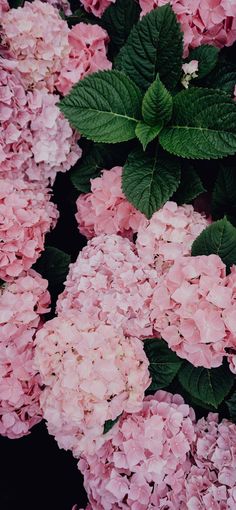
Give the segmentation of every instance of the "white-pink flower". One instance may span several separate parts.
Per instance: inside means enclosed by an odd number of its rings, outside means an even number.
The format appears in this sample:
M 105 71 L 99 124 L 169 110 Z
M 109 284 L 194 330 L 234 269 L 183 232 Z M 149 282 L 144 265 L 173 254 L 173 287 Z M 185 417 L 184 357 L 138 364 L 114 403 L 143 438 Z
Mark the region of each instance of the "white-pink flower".
M 72 450 L 74 455 L 79 456 L 83 451 L 92 454 L 105 442 L 106 438 L 103 433 L 106 420 L 114 420 L 124 411 L 137 413 L 141 408 L 144 392 L 150 384 L 147 358 L 143 350 L 143 343 L 135 337 L 131 339 L 124 336 L 122 330 L 109 325 L 105 325 L 102 321 L 90 318 L 83 312 L 69 312 L 49 321 L 44 326 L 37 334 L 35 363 L 41 375 L 45 388 L 41 397 L 41 403 L 48 426 L 49 433 L 54 435 L 60 447 Z
M 41 379 L 34 367 L 34 344 L 35 332 L 41 325 L 43 314 L 49 311 L 50 296 L 47 290 L 47 281 L 34 271 L 30 270 L 11 283 L 6 283 L 0 287 L 0 434 L 12 438 L 17 438 L 28 434 L 30 428 L 42 419 L 42 412 L 40 408 L 39 399 L 41 391 Z
M 80 232 L 89 239 L 100 234 L 119 234 L 132 240 L 133 234 L 137 232 L 141 223 L 145 221 L 144 215 L 139 211 L 135 209 L 133 205 L 128 202 L 122 191 L 121 185 L 122 167 L 114 167 L 110 170 L 103 170 L 101 176 L 91 180 L 91 193 L 80 195 L 77 201 L 77 212 L 76 217 Z
M 81 2 L 83 5 L 86 11 L 100 18 L 106 9 L 113 3 L 115 3 L 116 0 L 81 0 Z

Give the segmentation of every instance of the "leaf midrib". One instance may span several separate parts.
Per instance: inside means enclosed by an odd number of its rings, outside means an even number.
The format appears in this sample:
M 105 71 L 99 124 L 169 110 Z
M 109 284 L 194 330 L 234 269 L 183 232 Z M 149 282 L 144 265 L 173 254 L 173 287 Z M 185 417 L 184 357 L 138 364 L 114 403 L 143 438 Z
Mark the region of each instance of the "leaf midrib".
M 228 134 L 236 136 L 236 132 L 234 133 L 225 129 L 223 130 L 219 129 L 215 129 L 204 127 L 204 128 L 200 126 L 185 126 L 173 125 L 169 125 L 171 126 L 167 126 L 163 129 L 181 129 L 194 130 L 211 132 L 216 133 L 221 133 L 225 134 L 228 133 Z
M 108 111 L 100 110 L 96 109 L 88 108 L 86 110 L 82 107 L 77 106 L 76 109 L 76 114 L 81 109 L 83 113 L 90 112 L 94 112 L 98 113 L 102 115 L 105 114 L 109 114 L 114 116 L 123 118 L 137 122 L 141 121 L 140 120 L 130 116 L 126 115 L 119 114 L 112 111 Z M 67 108 L 72 108 L 72 106 L 68 106 Z

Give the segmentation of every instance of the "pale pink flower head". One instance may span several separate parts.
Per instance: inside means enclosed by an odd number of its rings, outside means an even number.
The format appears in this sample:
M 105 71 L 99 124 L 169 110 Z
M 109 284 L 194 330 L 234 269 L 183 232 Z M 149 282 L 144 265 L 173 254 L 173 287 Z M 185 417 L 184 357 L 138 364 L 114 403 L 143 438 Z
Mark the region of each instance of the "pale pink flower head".
M 177 354 L 191 363 L 195 366 L 202 366 L 206 368 L 213 368 L 221 365 L 227 348 L 236 348 L 236 332 L 235 301 L 236 291 L 235 286 L 231 285 L 233 279 L 225 276 L 226 270 L 224 263 L 216 254 L 207 256 L 189 257 L 179 257 L 155 288 L 151 305 L 151 317 L 154 322 L 154 328 Z M 236 280 L 234 272 L 234 282 Z
M 72 15 L 72 12 L 70 6 L 69 0 L 41 0 L 50 4 L 54 7 L 58 9 L 63 12 L 66 16 L 68 16 Z
M 70 270 L 65 285 L 65 290 L 59 297 L 57 308 L 58 312 L 63 314 L 72 309 L 83 312 L 96 319 L 123 329 L 125 335 L 146 338 L 154 334 L 150 317 L 150 304 L 156 282 L 156 271 L 151 269 L 145 269 L 142 262 L 135 252 L 135 247 L 128 239 L 115 235 L 101 235 L 90 240 L 87 245 L 80 253 L 75 263 L 70 266 Z
M 135 209 L 133 205 L 128 202 L 122 191 L 121 185 L 122 167 L 114 167 L 110 170 L 103 170 L 101 176 L 91 180 L 91 193 L 80 195 L 77 201 L 77 212 L 76 217 L 80 232 L 89 239 L 100 234 L 118 234 L 124 237 L 127 237 L 132 240 L 133 234 L 137 232 L 141 223 L 145 221 L 144 215 L 139 211 Z
M 0 179 L 0 279 L 9 281 L 20 275 L 24 270 L 28 270 L 37 259 L 44 248 L 44 242 L 46 233 L 55 226 L 58 216 L 56 205 L 51 202 L 49 190 L 32 183 L 27 183 L 21 179 L 12 180 Z
M 192 79 L 196 78 L 198 75 L 198 61 L 196 60 L 191 60 L 191 61 L 182 65 L 182 69 L 184 74 L 181 81 L 182 85 L 186 88 L 188 88 L 190 83 Z
M 34 344 L 35 332 L 41 326 L 42 314 L 49 312 L 50 297 L 47 288 L 47 282 L 35 271 L 31 270 L 24 273 L 12 283 L 0 286 L 0 434 L 12 439 L 24 436 L 29 433 L 29 429 L 43 418 L 39 400 L 41 389 L 41 379 L 34 367 Z
M 108 60 L 106 55 L 109 38 L 107 32 L 98 25 L 91 25 L 81 22 L 73 27 L 70 31 L 68 38 L 70 49 L 68 57 L 63 63 L 56 85 L 58 90 L 64 95 L 68 93 L 74 84 L 89 74 L 102 70 L 112 69 L 112 63 Z
M 81 150 L 77 144 L 78 136 L 74 134 L 69 124 L 57 106 L 58 96 L 49 93 L 45 90 L 35 90 L 31 92 L 26 92 L 14 61 L 0 59 L 0 178 L 24 178 L 31 181 L 40 181 L 46 185 L 54 182 L 57 171 L 68 171 L 76 162 L 81 155 Z
M 115 3 L 116 0 L 81 0 L 81 2 L 87 12 L 91 13 L 97 17 L 99 17 L 100 18 L 106 9 L 113 3 Z
M 39 0 L 35 0 L 31 3 L 26 1 L 23 7 L 9 10 L 3 17 L 1 22 L 2 26 L 2 43 L 6 48 L 8 56 L 16 62 L 17 69 L 19 72 L 26 88 L 33 87 L 41 88 L 46 87 L 52 93 L 55 87 L 55 82 L 59 74 L 64 58 L 68 56 L 69 52 L 69 43 L 68 41 L 69 29 L 66 21 L 61 18 L 58 10 L 48 3 L 44 3 Z
M 161 276 L 173 263 L 179 256 L 190 255 L 192 243 L 204 229 L 208 226 L 209 222 L 204 216 L 194 210 L 191 205 L 178 206 L 175 202 L 167 202 L 160 210 L 153 214 L 152 218 L 140 224 L 136 244 L 138 253 L 144 264 L 155 268 Z
M 41 397 L 41 403 L 48 426 L 49 433 L 54 435 L 60 447 L 71 450 L 76 458 L 83 452 L 92 454 L 103 444 L 106 438 L 103 433 L 106 420 L 114 420 L 124 411 L 137 413 L 141 408 L 144 392 L 150 383 L 147 359 L 143 349 L 143 343 L 136 338 L 130 339 L 124 336 L 122 330 L 109 325 L 105 325 L 102 321 L 90 318 L 83 312 L 69 312 L 46 323 L 38 333 L 36 339 L 36 352 L 35 363 L 41 375 L 45 388 Z
M 92 508 L 97 510 L 106 509 L 125 509 L 132 508 L 140 510 L 170 508 L 176 510 L 181 507 L 164 505 L 164 496 L 171 492 L 173 499 L 178 500 L 178 494 L 182 487 L 181 480 L 183 480 L 190 467 L 189 455 L 192 442 L 195 438 L 194 425 L 195 418 L 194 411 L 186 405 L 181 395 L 173 395 L 164 391 L 157 391 L 154 396 L 145 397 L 141 411 L 132 415 L 125 413 L 121 416 L 118 426 L 115 426 L 110 437 L 103 446 L 92 455 L 88 454 L 83 456 L 79 462 L 78 466 L 84 476 L 84 482 Z

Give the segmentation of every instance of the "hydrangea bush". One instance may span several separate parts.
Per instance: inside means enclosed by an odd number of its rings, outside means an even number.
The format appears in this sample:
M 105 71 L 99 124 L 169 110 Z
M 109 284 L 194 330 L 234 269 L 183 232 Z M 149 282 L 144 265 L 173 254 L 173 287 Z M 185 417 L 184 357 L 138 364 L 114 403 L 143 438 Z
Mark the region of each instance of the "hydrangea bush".
M 52 0 L 48 1 L 0 0 L 0 434 L 12 439 L 24 437 L 42 418 L 59 447 L 70 451 L 77 460 L 88 496 L 87 510 L 211 510 L 235 510 L 236 506 L 236 193 L 236 2 L 232 0 L 131 0 Z

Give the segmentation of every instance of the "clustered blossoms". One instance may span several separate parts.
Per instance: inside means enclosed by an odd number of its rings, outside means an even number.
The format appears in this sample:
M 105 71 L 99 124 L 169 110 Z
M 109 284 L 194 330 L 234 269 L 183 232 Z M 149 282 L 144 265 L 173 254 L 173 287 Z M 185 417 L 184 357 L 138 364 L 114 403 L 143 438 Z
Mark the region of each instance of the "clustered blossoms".
M 184 34 L 184 56 L 188 55 L 189 49 L 197 47 L 204 44 L 211 44 L 221 48 L 224 46 L 230 46 L 236 41 L 236 3 L 231 0 L 139 0 L 142 11 L 141 15 L 145 15 L 154 8 L 170 3 L 181 25 L 181 28 Z
M 146 221 L 144 215 L 130 204 L 122 192 L 121 183 L 122 167 L 115 167 L 110 170 L 103 170 L 101 176 L 91 180 L 91 193 L 80 195 L 77 201 L 77 212 L 76 217 L 80 232 L 89 239 L 100 234 L 118 234 L 124 237 L 127 237 L 132 240 L 133 234 L 137 232 L 142 221 Z
M 35 333 L 41 324 L 41 316 L 49 311 L 50 296 L 47 290 L 47 281 L 33 270 L 29 270 L 11 283 L 0 286 L 0 434 L 12 438 L 17 438 L 27 434 L 30 428 L 42 419 L 42 412 L 39 401 L 41 390 L 41 380 L 38 372 L 34 367 L 34 343 Z
M 151 305 L 151 317 L 154 322 L 154 328 L 168 344 L 180 357 L 188 360 L 195 366 L 201 366 L 208 368 L 220 366 L 226 353 L 225 349 L 231 347 L 236 348 L 236 315 L 235 311 L 236 293 L 236 272 L 234 267 L 229 279 L 226 275 L 225 265 L 217 254 L 208 256 L 188 257 L 178 258 L 170 269 L 160 281 L 155 288 Z
M 115 3 L 116 0 L 81 0 L 81 2 L 87 12 L 91 13 L 97 17 L 99 17 L 100 18 L 106 9 L 113 3 Z
M 73 312 L 61 315 L 46 323 L 44 327 L 37 333 L 35 363 L 39 370 L 43 381 L 46 387 L 41 397 L 41 403 L 48 426 L 49 432 L 55 436 L 60 447 L 72 450 L 75 456 L 79 456 L 83 452 L 93 453 L 103 444 L 106 439 L 104 435 L 104 425 L 107 420 L 114 420 L 124 411 L 135 413 L 141 409 L 144 393 L 150 383 L 148 367 L 148 361 L 143 350 L 143 344 L 139 339 L 135 338 L 130 339 L 124 336 L 122 330 L 106 324 L 99 320 L 93 320 L 84 313 Z
M 64 292 L 59 296 L 57 308 L 59 313 L 65 313 L 71 309 L 82 311 L 90 316 L 119 328 L 123 329 L 125 335 L 144 338 L 152 335 L 152 326 L 150 320 L 150 304 L 156 282 L 156 272 L 151 269 L 144 269 L 143 264 L 135 252 L 135 246 L 128 239 L 115 235 L 101 235 L 90 240 L 86 247 L 82 249 L 75 263 L 70 266 L 70 270 L 66 280 Z

